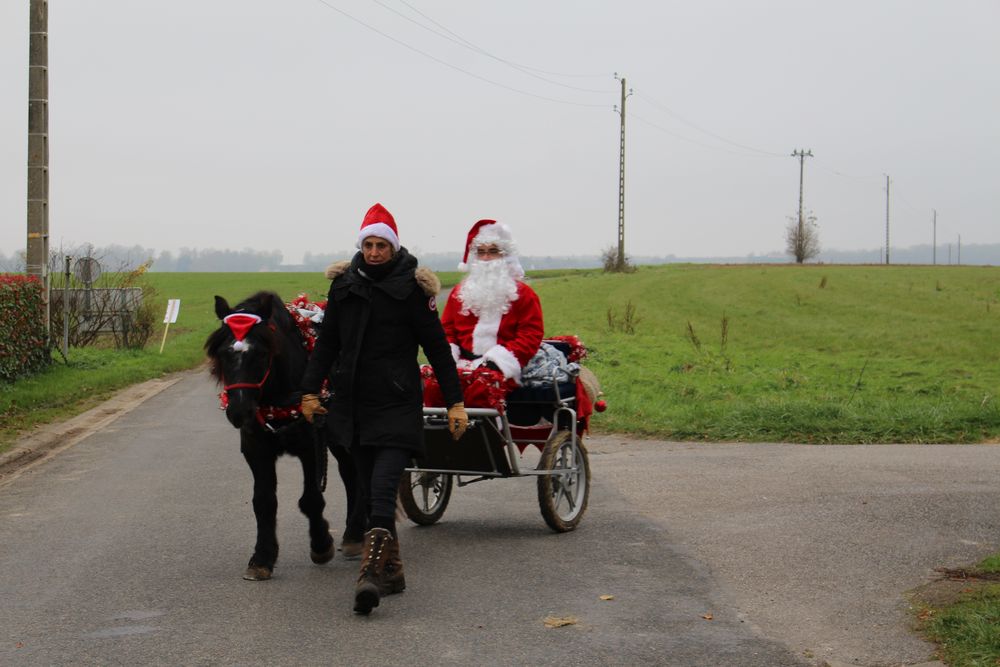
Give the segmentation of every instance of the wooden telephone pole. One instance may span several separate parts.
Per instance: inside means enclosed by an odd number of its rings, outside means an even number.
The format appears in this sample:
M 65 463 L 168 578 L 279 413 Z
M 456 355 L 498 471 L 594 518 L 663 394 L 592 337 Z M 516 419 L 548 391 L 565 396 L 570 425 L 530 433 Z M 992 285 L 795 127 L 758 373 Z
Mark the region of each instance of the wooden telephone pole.
M 794 151 L 791 155 L 799 158 L 800 164 L 800 183 L 798 217 L 798 232 L 796 247 L 796 260 L 801 262 L 804 254 L 800 253 L 800 249 L 804 249 L 805 245 L 804 238 L 804 223 L 803 200 L 804 174 L 804 161 L 805 157 L 812 157 L 811 149 L 804 151 L 800 149 Z
M 39 277 L 43 284 L 45 308 L 44 316 L 46 332 L 50 330 L 48 257 L 49 253 L 49 170 L 48 121 L 47 0 L 30 0 L 29 35 L 28 147 L 27 176 L 27 222 L 26 273 Z
M 890 178 L 888 174 L 886 174 L 886 208 L 885 249 L 885 263 L 886 265 L 890 264 Z
M 618 240 L 617 271 L 625 271 L 626 265 L 624 242 L 624 233 L 625 177 L 625 99 L 633 93 L 630 89 L 626 94 L 626 79 L 621 76 L 621 107 L 616 109 L 620 116 L 620 160 L 619 193 Z M 615 77 L 619 78 L 616 72 Z
M 937 216 L 936 209 L 932 209 L 933 211 L 933 224 L 932 247 L 932 264 L 936 266 L 936 220 Z

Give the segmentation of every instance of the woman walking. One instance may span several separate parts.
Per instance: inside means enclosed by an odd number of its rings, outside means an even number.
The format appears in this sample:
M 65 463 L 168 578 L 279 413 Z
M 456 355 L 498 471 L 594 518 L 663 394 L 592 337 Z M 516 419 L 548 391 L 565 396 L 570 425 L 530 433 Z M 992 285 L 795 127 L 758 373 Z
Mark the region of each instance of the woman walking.
M 311 421 L 314 414 L 328 414 L 327 423 L 338 442 L 350 450 L 357 467 L 362 499 L 368 506 L 368 529 L 364 536 L 361 568 L 355 592 L 354 611 L 365 615 L 378 605 L 382 596 L 403 591 L 405 582 L 395 523 L 396 493 L 402 473 L 413 457 L 423 454 L 422 385 L 417 358 L 418 344 L 434 369 L 448 406 L 448 426 L 457 441 L 465 431 L 468 423 L 454 361 L 436 310 L 435 297 L 441 285 L 432 271 L 418 267 L 418 262 L 399 242 L 398 231 L 392 215 L 378 202 L 366 213 L 358 237 L 359 252 L 349 261 L 332 265 L 326 272 L 331 281 L 325 318 L 302 382 L 302 413 Z M 331 378 L 329 411 L 320 404 L 318 396 L 323 380 L 329 373 Z

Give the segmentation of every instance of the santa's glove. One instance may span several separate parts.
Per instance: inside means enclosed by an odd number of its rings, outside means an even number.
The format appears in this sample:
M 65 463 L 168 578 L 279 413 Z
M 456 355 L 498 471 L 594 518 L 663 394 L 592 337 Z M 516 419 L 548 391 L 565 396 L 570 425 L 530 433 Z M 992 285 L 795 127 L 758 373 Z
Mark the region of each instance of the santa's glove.
M 449 408 L 447 414 L 449 430 L 454 440 L 459 440 L 464 434 L 468 426 L 469 419 L 464 407 L 464 403 L 459 402 Z
M 321 405 L 319 398 L 316 394 L 302 394 L 300 411 L 303 416 L 308 422 L 312 423 L 314 419 L 314 415 L 323 415 L 327 414 L 327 410 Z

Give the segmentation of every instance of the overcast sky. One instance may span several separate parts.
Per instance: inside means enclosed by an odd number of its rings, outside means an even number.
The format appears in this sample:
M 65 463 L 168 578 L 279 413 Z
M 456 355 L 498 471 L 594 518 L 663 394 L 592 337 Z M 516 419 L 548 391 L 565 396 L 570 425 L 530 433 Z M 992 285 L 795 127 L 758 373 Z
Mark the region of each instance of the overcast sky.
M 931 243 L 933 208 L 938 210 L 938 242 L 999 243 L 1000 234 L 1000 2 L 993 0 L 580 1 L 509 0 L 491 3 L 450 0 L 49 0 L 51 247 L 80 243 L 142 245 L 160 251 L 183 247 L 279 249 L 292 264 L 305 253 L 351 249 L 364 211 L 379 200 L 395 215 L 403 244 L 419 252 L 460 251 L 470 223 L 487 216 L 511 224 L 524 255 L 595 254 L 616 243 L 618 218 L 619 72 L 634 91 L 626 103 L 626 251 L 632 255 L 742 255 L 783 250 L 786 219 L 798 211 L 799 162 L 792 150 L 811 149 L 805 164 L 805 208 L 817 215 L 822 246 L 833 249 L 881 248 L 885 238 L 885 173 L 891 177 L 891 246 Z M 0 252 L 21 250 L 25 239 L 28 0 L 0 2 Z

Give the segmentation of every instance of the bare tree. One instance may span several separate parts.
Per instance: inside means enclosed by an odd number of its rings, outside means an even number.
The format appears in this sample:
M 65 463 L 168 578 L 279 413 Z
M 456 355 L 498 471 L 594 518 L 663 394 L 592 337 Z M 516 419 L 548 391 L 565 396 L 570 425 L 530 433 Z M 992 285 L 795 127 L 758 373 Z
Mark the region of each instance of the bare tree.
M 797 263 L 803 263 L 818 256 L 820 252 L 819 236 L 817 219 L 810 211 L 799 220 L 799 216 L 789 216 L 786 228 L 786 252 L 794 257 Z
M 154 260 L 149 259 L 135 267 L 123 260 L 111 270 L 103 272 L 94 284 L 82 284 L 72 273 L 67 281 L 64 271 L 64 253 L 50 250 L 49 266 L 53 281 L 52 331 L 54 337 L 62 337 L 64 330 L 64 312 L 67 320 L 68 346 L 81 347 L 98 344 L 110 337 L 116 348 L 140 349 L 146 344 L 156 325 L 153 303 L 157 293 L 144 276 Z M 104 256 L 95 256 L 95 248 L 88 243 L 68 253 L 77 258 L 87 257 L 104 261 Z M 68 301 L 64 310 L 64 297 Z
M 630 273 L 636 270 L 635 266 L 631 262 L 631 258 L 625 254 L 623 264 L 622 259 L 616 246 L 611 246 L 602 251 L 601 258 L 604 271 L 607 272 Z

